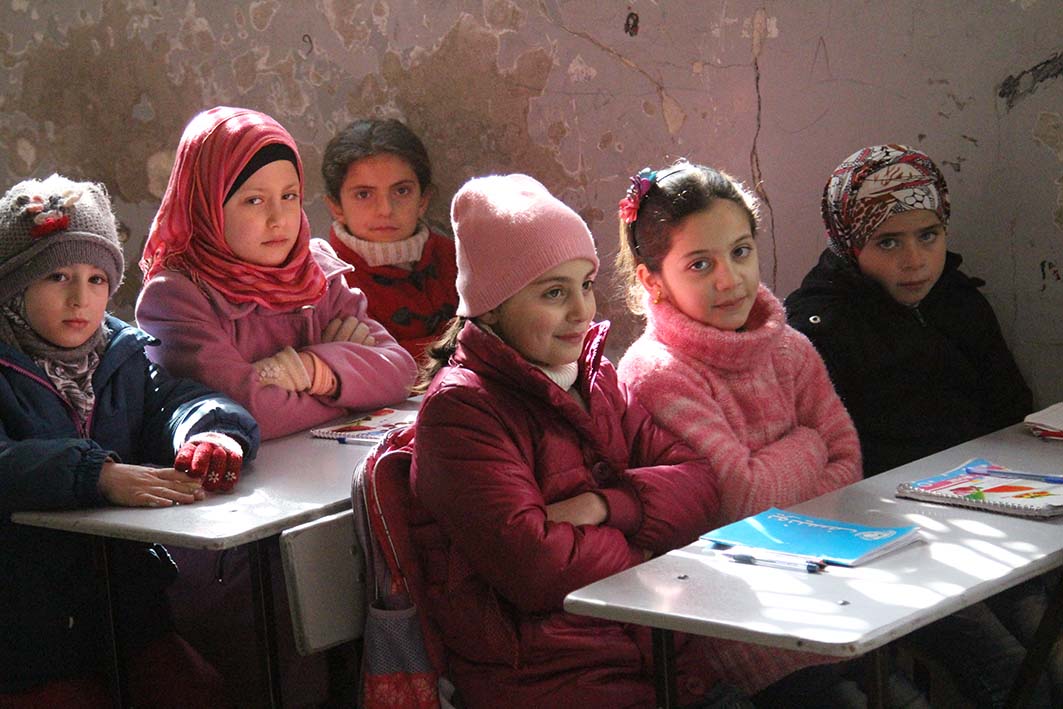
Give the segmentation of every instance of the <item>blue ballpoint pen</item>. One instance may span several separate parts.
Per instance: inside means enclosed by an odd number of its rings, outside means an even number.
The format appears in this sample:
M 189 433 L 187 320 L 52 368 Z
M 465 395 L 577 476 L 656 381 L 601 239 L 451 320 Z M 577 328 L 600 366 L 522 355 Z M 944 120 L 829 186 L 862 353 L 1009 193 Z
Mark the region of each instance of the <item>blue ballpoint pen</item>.
M 737 563 L 802 571 L 809 573 L 816 573 L 822 570 L 825 565 L 821 560 L 798 557 L 786 558 L 774 556 L 756 556 L 750 553 L 723 551 L 723 555 Z
M 965 467 L 966 472 L 981 475 L 992 475 L 1001 477 L 1041 481 L 1056 484 L 1063 484 L 1063 477 L 1059 476 L 1047 475 L 1011 470 L 1001 470 L 985 465 L 974 465 Z

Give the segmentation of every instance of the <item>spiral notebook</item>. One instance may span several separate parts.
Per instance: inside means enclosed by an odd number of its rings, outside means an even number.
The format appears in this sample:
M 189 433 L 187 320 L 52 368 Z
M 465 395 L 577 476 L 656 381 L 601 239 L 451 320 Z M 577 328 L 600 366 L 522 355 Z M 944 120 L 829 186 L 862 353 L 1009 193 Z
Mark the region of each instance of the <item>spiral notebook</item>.
M 900 484 L 896 491 L 896 496 L 906 498 L 985 510 L 1009 515 L 1038 518 L 1047 518 L 1063 515 L 1063 473 L 1057 475 L 1023 472 L 996 465 L 985 459 L 976 458 L 948 472 L 927 478 Z
M 414 423 L 417 415 L 417 410 L 389 408 L 383 408 L 359 415 L 343 422 L 311 429 L 310 433 L 313 437 L 337 440 L 342 443 L 355 443 L 374 444 L 380 441 L 391 430 Z

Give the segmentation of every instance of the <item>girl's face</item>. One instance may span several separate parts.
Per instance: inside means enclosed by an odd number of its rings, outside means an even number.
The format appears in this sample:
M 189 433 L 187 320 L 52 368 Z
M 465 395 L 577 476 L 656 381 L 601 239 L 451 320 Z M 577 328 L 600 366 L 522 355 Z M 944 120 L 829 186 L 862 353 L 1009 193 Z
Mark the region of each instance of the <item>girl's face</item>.
M 946 231 L 935 211 L 922 209 L 903 212 L 887 218 L 868 240 L 856 257 L 861 272 L 881 285 L 896 302 L 907 306 L 917 306 L 938 280 L 944 269 L 946 254 Z
M 756 247 L 748 216 L 744 209 L 732 201 L 719 199 L 707 209 L 685 217 L 672 232 L 670 249 L 662 261 L 660 273 L 652 273 L 643 263 L 638 266 L 637 274 L 641 283 L 654 298 L 658 293 L 687 316 L 701 323 L 721 330 L 734 331 L 744 326 L 755 301 L 759 283 L 759 268 Z
M 571 259 L 548 271 L 493 310 L 477 318 L 491 327 L 500 338 L 532 364 L 551 367 L 577 362 L 582 350 L 583 342 L 597 308 L 593 288 L 595 272 L 593 264 L 585 259 Z
M 287 160 L 279 160 L 266 164 L 250 176 L 223 206 L 225 242 L 239 259 L 260 266 L 278 266 L 285 262 L 298 238 L 302 218 L 299 177 L 295 166 Z
M 37 334 L 54 345 L 65 348 L 75 348 L 85 343 L 98 329 L 103 319 L 109 295 L 109 280 L 106 272 L 94 265 L 79 263 L 62 267 L 30 284 L 25 291 L 24 298 L 27 322 Z
M 413 235 L 427 207 L 428 195 L 422 193 L 416 174 L 404 158 L 388 153 L 382 153 L 357 160 L 350 164 L 340 190 L 340 200 L 338 204 L 329 196 L 326 201 L 333 218 L 343 224 L 350 234 L 364 240 L 374 242 L 391 242 L 400 241 Z

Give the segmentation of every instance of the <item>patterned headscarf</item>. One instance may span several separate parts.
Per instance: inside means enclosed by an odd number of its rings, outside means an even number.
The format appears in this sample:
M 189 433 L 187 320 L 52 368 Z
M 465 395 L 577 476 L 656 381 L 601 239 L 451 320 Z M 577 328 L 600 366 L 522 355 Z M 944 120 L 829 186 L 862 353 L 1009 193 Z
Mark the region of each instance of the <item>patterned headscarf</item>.
M 854 263 L 868 239 L 888 217 L 910 210 L 925 209 L 935 212 L 943 224 L 947 225 L 950 212 L 947 184 L 939 169 L 924 152 L 901 145 L 890 144 L 862 148 L 848 157 L 835 169 L 824 188 L 822 214 L 830 247 L 836 254 Z
M 259 266 L 239 259 L 225 241 L 223 207 L 227 193 L 247 163 L 265 146 L 276 143 L 288 146 L 296 156 L 302 201 L 303 168 L 295 142 L 287 131 L 268 115 L 243 108 L 217 107 L 198 114 L 186 127 L 180 142 L 166 192 L 151 227 L 140 264 L 147 281 L 165 270 L 175 270 L 186 274 L 194 281 L 208 284 L 234 303 L 253 302 L 275 310 L 285 310 L 316 303 L 325 292 L 326 278 L 309 251 L 310 230 L 306 214 L 302 212 L 298 238 L 286 261 L 278 266 Z

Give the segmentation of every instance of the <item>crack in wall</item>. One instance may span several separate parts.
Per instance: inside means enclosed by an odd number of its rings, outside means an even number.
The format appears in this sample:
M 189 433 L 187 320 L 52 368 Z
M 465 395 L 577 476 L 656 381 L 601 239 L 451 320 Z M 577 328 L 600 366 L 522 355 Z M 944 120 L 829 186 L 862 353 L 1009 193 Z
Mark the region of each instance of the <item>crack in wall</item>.
M 771 241 L 772 266 L 771 285 L 772 291 L 777 287 L 778 273 L 777 243 L 775 236 L 774 213 L 768 193 L 764 185 L 763 175 L 760 165 L 758 145 L 762 124 L 762 96 L 760 88 L 760 70 L 759 61 L 767 26 L 767 15 L 763 8 L 759 8 L 754 15 L 753 22 L 752 43 L 754 86 L 756 103 L 755 128 L 750 154 L 750 168 L 753 189 L 766 209 L 768 217 L 768 229 Z

